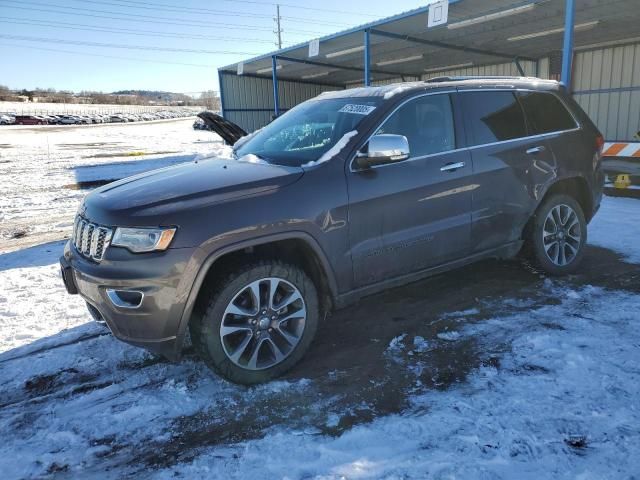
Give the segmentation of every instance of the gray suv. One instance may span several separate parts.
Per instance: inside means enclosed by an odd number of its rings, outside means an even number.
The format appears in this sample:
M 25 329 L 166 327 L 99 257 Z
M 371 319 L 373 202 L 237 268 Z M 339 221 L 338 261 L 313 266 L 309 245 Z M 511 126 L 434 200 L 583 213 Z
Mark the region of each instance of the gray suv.
M 319 323 L 333 309 L 375 293 L 486 258 L 512 258 L 522 251 L 553 276 L 575 271 L 583 256 L 589 222 L 600 206 L 604 177 L 601 167 L 602 135 L 560 83 L 531 78 L 451 78 L 325 93 L 299 105 L 251 135 L 212 112 L 200 116 L 233 147 L 233 157 L 200 160 L 138 175 L 98 188 L 86 197 L 76 216 L 74 232 L 60 260 L 67 291 L 82 295 L 96 321 L 105 322 L 117 338 L 178 360 L 188 331 L 198 354 L 214 370 L 233 382 L 250 384 L 267 381 L 282 374 L 300 360 L 311 343 Z

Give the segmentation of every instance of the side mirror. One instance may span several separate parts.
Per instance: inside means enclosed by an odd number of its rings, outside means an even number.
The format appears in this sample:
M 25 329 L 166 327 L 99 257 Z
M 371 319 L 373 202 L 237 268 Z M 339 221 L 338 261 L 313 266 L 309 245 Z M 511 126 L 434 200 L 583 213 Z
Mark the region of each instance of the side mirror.
M 367 152 L 357 152 L 356 162 L 360 168 L 365 169 L 375 166 L 401 161 L 410 157 L 410 151 L 408 141 L 406 137 L 402 135 L 388 134 L 379 134 L 370 138 L 368 145 Z

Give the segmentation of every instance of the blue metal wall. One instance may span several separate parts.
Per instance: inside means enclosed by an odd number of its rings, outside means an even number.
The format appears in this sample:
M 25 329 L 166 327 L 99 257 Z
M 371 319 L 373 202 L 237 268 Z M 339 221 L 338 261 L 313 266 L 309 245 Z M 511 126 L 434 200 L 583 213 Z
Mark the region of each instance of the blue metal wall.
M 274 85 L 272 79 L 268 78 L 244 75 L 239 76 L 234 73 L 219 72 L 222 107 L 225 118 L 237 124 L 250 133 L 270 122 L 275 111 L 274 98 Z M 317 84 L 279 80 L 278 89 L 279 109 L 281 113 L 308 99 L 315 97 L 324 91 L 337 90 L 338 87 Z

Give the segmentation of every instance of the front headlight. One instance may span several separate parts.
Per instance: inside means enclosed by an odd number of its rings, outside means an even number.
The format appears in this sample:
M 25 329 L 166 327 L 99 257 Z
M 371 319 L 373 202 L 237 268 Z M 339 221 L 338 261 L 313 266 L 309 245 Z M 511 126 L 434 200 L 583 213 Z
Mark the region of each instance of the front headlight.
M 168 248 L 176 232 L 176 228 L 124 228 L 118 227 L 111 241 L 111 246 L 117 246 L 126 248 L 133 252 L 137 253 L 157 251 L 162 251 Z

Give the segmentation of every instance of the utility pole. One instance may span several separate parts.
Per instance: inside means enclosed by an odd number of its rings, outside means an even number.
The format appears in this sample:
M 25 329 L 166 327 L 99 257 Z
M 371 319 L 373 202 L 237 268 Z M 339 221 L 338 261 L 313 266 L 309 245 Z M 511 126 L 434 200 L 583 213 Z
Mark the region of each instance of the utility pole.
M 280 5 L 276 3 L 276 17 L 274 17 L 274 20 L 276 24 L 276 30 L 273 32 L 278 35 L 277 36 L 276 46 L 277 46 L 279 50 L 282 49 L 282 35 L 280 9 Z

